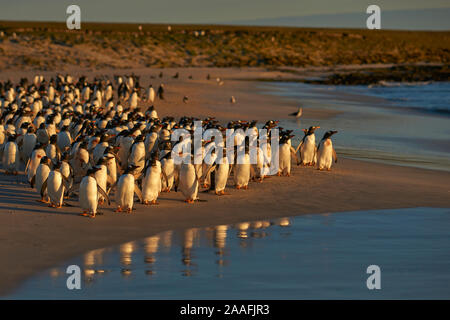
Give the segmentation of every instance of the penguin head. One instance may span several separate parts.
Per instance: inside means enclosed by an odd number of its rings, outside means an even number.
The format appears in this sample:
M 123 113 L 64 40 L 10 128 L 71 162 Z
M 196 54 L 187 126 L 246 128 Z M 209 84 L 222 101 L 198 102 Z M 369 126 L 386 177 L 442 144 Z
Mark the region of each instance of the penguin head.
M 125 171 L 126 174 L 128 174 L 132 173 L 138 168 L 140 167 L 136 165 L 130 165 L 130 167 L 129 165 Z
M 58 138 L 59 137 L 55 134 L 51 136 L 50 139 L 50 144 L 56 144 Z
M 92 168 L 91 168 L 87 171 L 86 175 L 88 176 L 92 176 L 95 175 L 96 172 L 102 169 L 100 168 L 102 167 L 97 166 Z
M 334 131 L 330 130 L 331 131 L 327 131 L 324 135 L 322 139 L 323 140 L 325 140 L 331 138 L 331 136 L 337 133 L 338 133 L 338 131 Z

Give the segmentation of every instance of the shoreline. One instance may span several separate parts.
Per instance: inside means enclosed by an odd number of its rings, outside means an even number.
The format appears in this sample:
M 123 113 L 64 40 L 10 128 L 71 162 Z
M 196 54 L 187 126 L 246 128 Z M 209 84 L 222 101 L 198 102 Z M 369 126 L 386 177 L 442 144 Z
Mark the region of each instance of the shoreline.
M 331 172 L 320 172 L 311 168 L 294 166 L 291 178 L 271 176 L 262 183 L 251 183 L 248 191 L 231 189 L 230 183 L 226 189 L 232 195 L 222 197 L 201 193 L 199 197 L 208 201 L 189 205 L 183 203 L 181 195 L 174 192 L 160 194 L 160 205 L 147 207 L 138 204 L 131 215 L 113 213 L 114 205 L 100 208 L 104 214 L 95 219 L 86 219 L 77 215 L 80 211 L 76 201 L 68 201 L 76 206 L 56 210 L 35 202 L 39 195 L 25 183 L 16 183 L 24 180 L 24 176 L 12 177 L 0 173 L 0 231 L 1 237 L 0 254 L 3 258 L 0 267 L 0 297 L 18 287 L 22 282 L 37 273 L 88 251 L 142 238 L 169 230 L 208 226 L 215 224 L 230 224 L 245 221 L 309 214 L 364 210 L 421 207 L 450 207 L 450 172 L 389 165 L 340 157 Z M 242 77 L 258 74 L 263 76 L 271 72 L 263 70 L 217 69 L 190 69 L 164 69 L 165 78 L 149 79 L 157 83 L 163 81 L 167 87 L 167 99 L 155 104 L 160 117 L 171 114 L 175 116 L 188 115 L 203 117 L 213 114 L 218 120 L 241 119 L 253 120 L 286 119 L 297 107 L 296 100 L 261 93 L 257 83 L 228 80 L 230 76 L 240 71 Z M 322 119 L 335 116 L 340 111 L 311 108 L 305 108 L 304 116 L 310 119 Z M 159 70 L 152 69 L 139 72 L 149 82 L 148 75 L 157 75 Z M 211 73 L 212 79 L 219 77 L 225 80 L 221 87 L 213 80 L 206 80 L 206 73 Z M 183 104 L 181 98 L 189 91 L 189 104 Z M 236 95 L 237 103 L 233 106 L 229 102 L 230 95 Z M 175 70 L 180 72 L 180 80 L 171 79 Z M 29 78 L 34 72 L 15 73 L 16 77 L 27 74 Z M 118 70 L 107 70 L 110 75 L 117 74 Z M 89 73 L 89 78 L 101 72 Z M 192 73 L 194 80 L 186 79 Z

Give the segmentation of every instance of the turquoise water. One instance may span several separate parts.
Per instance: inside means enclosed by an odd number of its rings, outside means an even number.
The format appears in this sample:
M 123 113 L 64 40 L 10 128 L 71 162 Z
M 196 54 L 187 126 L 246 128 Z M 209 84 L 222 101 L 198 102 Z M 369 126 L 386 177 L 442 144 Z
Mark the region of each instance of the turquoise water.
M 12 299 L 259 299 L 450 299 L 450 209 L 422 208 L 387 210 L 308 215 L 265 221 L 246 222 L 234 225 L 163 232 L 158 235 L 112 247 L 92 251 L 39 274 L 27 281 L 12 294 L 3 298 Z M 72 264 L 80 265 L 83 273 L 81 290 L 67 290 L 65 269 Z M 368 265 L 379 265 L 381 272 L 381 290 L 369 290 L 365 283 L 369 276 L 366 272 Z
M 273 83 L 262 85 L 262 91 L 291 98 L 304 108 L 303 115 L 298 122 L 294 119 L 279 122 L 283 128 L 294 129 L 294 146 L 303 136 L 301 129 L 311 126 L 321 126 L 316 132 L 316 139 L 320 140 L 325 132 L 329 130 L 336 130 L 340 132 L 333 136 L 334 145 L 339 155 L 353 158 L 407 166 L 450 171 L 450 113 L 442 110 L 450 110 L 450 83 L 431 83 L 427 85 L 400 85 L 385 87 L 349 86 L 334 86 L 312 85 L 300 83 Z M 325 119 L 315 119 L 307 113 L 312 109 L 321 109 L 339 111 L 338 115 Z

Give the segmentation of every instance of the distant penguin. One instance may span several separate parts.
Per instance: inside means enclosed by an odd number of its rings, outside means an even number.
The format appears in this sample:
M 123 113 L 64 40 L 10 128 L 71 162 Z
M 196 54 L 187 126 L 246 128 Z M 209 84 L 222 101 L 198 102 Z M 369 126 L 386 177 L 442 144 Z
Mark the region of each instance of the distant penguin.
M 20 161 L 20 156 L 18 147 L 15 141 L 17 136 L 13 135 L 8 137 L 8 142 L 4 145 L 2 164 L 3 162 L 3 169 L 5 170 L 6 174 L 12 174 L 17 175 L 18 171 L 19 171 Z
M 160 84 L 160 85 L 157 92 L 157 97 L 162 100 L 164 100 L 164 84 Z
M 155 91 L 151 84 L 148 89 L 147 97 L 148 97 L 147 101 L 153 104 L 155 97 Z
M 79 191 L 79 204 L 83 211 L 81 215 L 86 216 L 93 218 L 96 216 L 99 199 L 99 194 L 106 199 L 109 204 L 109 199 L 105 191 L 97 182 L 95 175 L 102 168 L 98 167 L 95 167 L 88 170 L 86 175 L 81 181 Z
M 336 163 L 337 161 L 337 155 L 334 148 L 332 143 L 331 136 L 337 133 L 337 131 L 327 131 L 324 135 L 322 139 L 319 143 L 317 150 L 318 156 L 318 160 L 317 164 L 319 170 L 328 169 L 326 170 L 331 170 L 332 163 L 333 161 L 333 156 L 335 160 Z M 322 148 L 320 147 L 323 146 Z
M 135 182 L 134 172 L 139 167 L 131 165 L 125 171 L 123 175 L 121 175 L 117 183 L 117 188 L 115 196 L 117 208 L 116 212 L 121 212 L 125 209 L 128 214 L 132 212 L 134 201 L 134 194 L 137 194 L 142 203 L 142 196 L 141 192 L 139 188 Z
M 297 149 L 300 149 L 300 160 L 302 164 L 303 165 L 307 165 L 311 166 L 315 164 L 317 156 L 316 153 L 315 135 L 314 133 L 316 129 L 321 128 L 318 126 L 313 126 L 308 129 L 309 130 L 304 129 L 304 136 Z

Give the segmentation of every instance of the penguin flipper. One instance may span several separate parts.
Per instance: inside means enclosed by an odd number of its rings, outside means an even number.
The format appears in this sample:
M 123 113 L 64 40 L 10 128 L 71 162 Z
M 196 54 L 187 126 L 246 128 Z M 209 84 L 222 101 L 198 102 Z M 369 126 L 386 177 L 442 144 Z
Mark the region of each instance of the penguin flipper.
M 207 170 L 205 174 L 201 177 L 202 181 L 205 180 L 208 175 L 216 168 L 217 164 L 210 166 Z
M 338 160 L 336 152 L 334 148 L 332 148 L 334 159 L 335 157 L 335 162 L 336 164 Z
M 304 142 L 304 138 L 299 144 L 295 150 L 295 153 L 297 153 L 303 144 Z
M 138 185 L 135 183 L 134 191 L 138 197 L 141 203 L 143 203 L 143 199 L 141 190 L 140 190 Z
M 293 155 L 295 157 L 296 161 L 296 163 L 299 163 L 298 156 L 297 158 L 297 153 L 296 153 L 294 148 L 292 146 L 290 147 L 291 155 Z
M 111 186 L 110 187 L 107 191 L 107 195 L 109 195 L 109 194 L 114 187 L 116 187 L 117 183 L 117 181 Z
M 31 178 L 30 182 L 31 188 L 35 188 L 34 187 L 36 176 L 35 175 Z
M 26 165 L 25 169 L 25 173 L 27 173 L 28 168 L 31 161 L 31 159 L 29 158 Z
M 42 198 L 44 197 L 44 193 L 47 188 L 47 184 L 48 178 L 47 178 L 42 185 L 40 192 L 40 194 Z
M 110 201 L 110 200 L 107 194 L 103 188 L 101 188 L 101 186 L 97 184 L 97 190 L 103 197 L 103 198 L 107 200 L 109 206 L 111 204 Z

